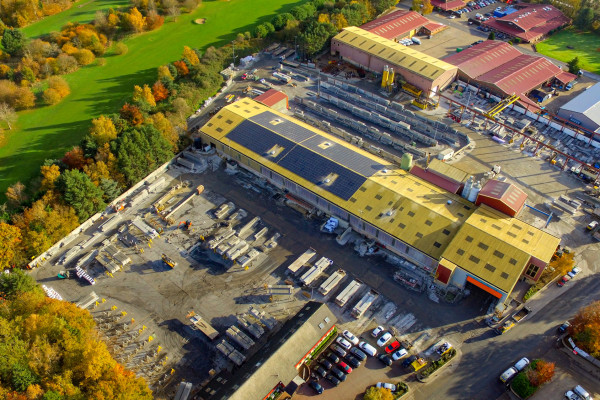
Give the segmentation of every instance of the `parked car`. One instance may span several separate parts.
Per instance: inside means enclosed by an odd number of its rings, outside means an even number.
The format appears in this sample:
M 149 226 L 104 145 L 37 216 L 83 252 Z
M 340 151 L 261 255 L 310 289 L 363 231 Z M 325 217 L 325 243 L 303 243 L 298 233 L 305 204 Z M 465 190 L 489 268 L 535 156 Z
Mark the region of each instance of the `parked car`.
M 505 371 L 501 374 L 499 378 L 501 382 L 506 383 L 518 373 L 518 372 L 515 367 L 511 367 Z
M 359 339 L 351 332 L 347 330 L 343 330 L 343 335 L 351 344 L 356 345 L 359 343 Z
M 395 362 L 396 361 L 403 357 L 407 355 L 408 353 L 406 349 L 403 348 L 393 353 L 392 358 Z
M 340 359 L 337 355 L 332 352 L 331 352 L 327 354 L 327 358 L 333 363 L 337 363 L 341 360 Z
M 557 332 L 560 334 L 564 334 L 570 326 L 570 323 L 567 321 L 566 321 L 557 328 Z
M 564 275 L 557 283 L 557 285 L 560 287 L 562 287 L 572 278 L 568 275 Z
M 573 390 L 578 397 L 584 400 L 591 400 L 591 396 L 590 395 L 581 385 L 576 385 Z
M 343 382 L 346 380 L 346 376 L 341 370 L 336 367 L 333 367 L 331 370 L 331 374 L 333 375 L 341 381 Z
M 374 347 L 367 343 L 363 341 L 359 343 L 360 350 L 361 349 L 362 350 L 368 355 L 373 357 L 377 355 L 377 351 Z
M 322 377 L 325 377 L 327 373 L 327 372 L 323 367 L 319 366 L 313 371 Z
M 384 331 L 384 328 L 382 326 L 378 326 L 372 331 L 371 335 L 374 337 L 376 337 Z
M 455 19 L 456 17 L 456 15 L 451 15 L 450 14 L 449 19 Z
M 391 358 L 387 355 L 383 354 L 381 354 L 378 358 L 381 362 L 388 366 L 391 366 L 393 362 Z
M 321 365 L 327 370 L 331 369 L 333 365 L 331 362 L 325 359 L 322 359 L 320 362 Z
M 446 342 L 445 342 L 436 349 L 437 354 L 441 355 L 450 349 L 452 346 L 450 343 Z
M 518 361 L 514 366 L 519 372 L 526 368 L 528 364 L 529 366 L 530 361 L 525 357 L 524 357 Z
M 334 353 L 340 357 L 344 357 L 347 353 L 343 348 L 338 345 L 334 345 L 330 347 L 332 348 L 331 349 Z
M 324 378 L 326 379 L 335 386 L 338 386 L 341 382 L 338 378 L 331 374 L 329 374 Z
M 388 389 L 393 392 L 397 391 L 396 390 L 396 385 L 389 383 L 378 382 L 376 385 L 377 388 L 383 388 Z
M 378 339 L 377 344 L 377 345 L 381 347 L 385 345 L 392 337 L 392 335 L 390 332 L 386 332 Z
M 345 358 L 348 364 L 349 365 L 353 368 L 358 368 L 361 364 L 361 362 L 355 357 L 351 355 L 347 355 Z
M 417 356 L 415 355 L 411 355 L 411 356 L 405 359 L 402 363 L 402 367 L 407 368 L 416 360 L 417 360 Z
M 349 374 L 352 372 L 352 368 L 344 362 L 340 362 L 338 365 L 338 368 L 342 370 L 345 374 Z
M 350 351 L 353 355 L 361 361 L 362 361 L 366 360 L 367 356 L 361 349 L 357 348 L 352 348 Z
M 588 231 L 589 230 L 592 230 L 598 226 L 599 222 L 594 220 L 595 221 L 590 222 L 587 226 Z
M 396 340 L 385 347 L 385 352 L 389 354 L 393 352 L 400 347 L 400 345 L 399 341 Z
M 310 381 L 309 386 L 318 394 L 322 394 L 324 389 L 323 388 L 317 381 Z
M 577 81 L 573 81 L 569 83 L 568 83 L 565 88 L 566 91 L 568 91 L 572 89 L 577 83 Z
M 342 347 L 347 350 L 349 350 L 352 346 L 352 344 L 348 341 L 342 337 L 338 337 L 336 340 L 336 344 L 337 343 Z M 358 343 L 358 340 L 357 341 Z
M 575 394 L 572 390 L 568 390 L 564 395 L 566 399 L 571 400 L 581 400 L 579 396 Z
M 568 275 L 572 278 L 580 272 L 581 272 L 581 269 L 578 267 L 574 267 L 571 271 L 566 274 Z

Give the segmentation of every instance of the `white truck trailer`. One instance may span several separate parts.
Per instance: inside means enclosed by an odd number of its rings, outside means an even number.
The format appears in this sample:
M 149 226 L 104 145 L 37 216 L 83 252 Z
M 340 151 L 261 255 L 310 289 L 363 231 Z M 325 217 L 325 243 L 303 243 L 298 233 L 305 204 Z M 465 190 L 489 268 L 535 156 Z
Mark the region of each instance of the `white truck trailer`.
M 346 275 L 345 270 L 339 269 L 331 275 L 318 289 L 321 294 L 325 296 L 326 295 L 337 286 Z
M 310 262 L 317 254 L 315 250 L 311 248 L 309 248 L 291 264 L 288 266 L 287 271 L 289 274 L 294 275 L 306 264 Z
M 362 281 L 357 280 L 353 280 L 350 284 L 346 286 L 342 292 L 336 297 L 335 302 L 338 306 L 342 307 L 346 305 L 347 303 L 356 293 L 363 285 Z
M 308 286 L 313 282 L 323 273 L 325 269 L 333 263 L 333 261 L 325 257 L 323 257 L 320 259 L 300 278 L 301 283 L 306 286 Z
M 356 318 L 360 318 L 376 300 L 379 294 L 371 289 L 369 292 L 364 295 L 354 307 L 351 312 L 351 315 Z

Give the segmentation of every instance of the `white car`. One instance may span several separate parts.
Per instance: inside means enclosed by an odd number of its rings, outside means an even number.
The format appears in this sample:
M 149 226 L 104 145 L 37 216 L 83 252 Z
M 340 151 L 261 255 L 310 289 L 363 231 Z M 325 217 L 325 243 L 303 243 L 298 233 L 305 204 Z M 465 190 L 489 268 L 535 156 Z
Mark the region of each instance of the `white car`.
M 348 341 L 354 345 L 358 345 L 359 341 L 359 339 L 351 332 L 347 330 L 344 330 L 342 334 Z
M 504 383 L 505 383 L 513 377 L 518 373 L 517 369 L 514 368 L 516 367 L 511 367 L 505 371 L 500 377 L 499 379 Z
M 407 350 L 403 348 L 402 348 L 397 351 L 393 353 L 392 358 L 395 362 L 396 361 L 405 356 L 408 354 Z
M 382 347 L 386 345 L 386 343 L 390 341 L 392 337 L 392 334 L 389 332 L 387 332 L 384 334 L 378 339 L 377 344 L 378 346 Z
M 376 385 L 377 388 L 383 388 L 388 389 L 393 392 L 397 391 L 396 390 L 396 385 L 389 383 L 378 382 Z
M 517 371 L 521 371 L 526 368 L 528 364 L 529 366 L 530 361 L 526 358 L 524 357 L 518 361 L 514 366 L 514 367 Z
M 449 18 L 450 19 L 455 19 L 456 17 L 456 15 L 452 14 L 454 15 L 450 15 Z
M 338 337 L 336 340 L 336 344 L 337 343 L 341 346 L 347 350 L 348 350 L 352 347 L 351 343 L 342 337 Z
M 571 271 L 566 274 L 568 275 L 572 278 L 580 272 L 581 272 L 581 269 L 578 267 L 574 267 Z
M 376 337 L 384 331 L 384 328 L 382 326 L 378 326 L 372 331 L 371 335 L 374 337 Z
M 568 390 L 564 395 L 566 399 L 571 400 L 580 400 L 579 396 L 576 395 L 572 390 Z

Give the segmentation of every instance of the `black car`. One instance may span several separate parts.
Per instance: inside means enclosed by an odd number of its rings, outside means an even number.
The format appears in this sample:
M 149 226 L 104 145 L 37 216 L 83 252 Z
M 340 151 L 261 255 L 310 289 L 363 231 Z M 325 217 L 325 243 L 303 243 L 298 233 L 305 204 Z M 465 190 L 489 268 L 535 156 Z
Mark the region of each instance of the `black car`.
M 324 389 L 323 388 L 317 381 L 312 381 L 308 384 L 319 394 L 322 394 Z
M 334 365 L 331 362 L 326 359 L 322 359 L 320 362 L 321 366 L 327 370 L 332 369 L 330 368 Z
M 338 386 L 341 382 L 339 379 L 331 374 L 329 374 L 324 378 L 326 379 L 335 386 Z
M 330 371 L 331 374 L 338 378 L 342 382 L 346 380 L 346 376 L 341 370 L 336 367 L 333 367 Z
M 322 377 L 326 377 L 324 376 L 328 373 L 327 372 L 323 367 L 319 366 L 315 369 L 315 372 Z
M 346 360 L 348 365 L 349 365 L 353 368 L 358 368 L 361 364 L 361 362 L 355 357 L 349 354 L 345 358 Z
M 335 354 L 331 352 L 327 354 L 327 358 L 333 363 L 338 363 L 340 360 L 340 358 Z
M 363 351 L 356 347 L 354 347 L 350 349 L 350 351 L 355 357 L 361 361 L 362 361 L 366 360 L 367 356 Z
M 402 366 L 405 368 L 408 368 L 417 358 L 417 356 L 413 355 L 407 358 L 402 362 Z
M 378 356 L 378 359 L 383 363 L 388 366 L 391 366 L 393 362 L 392 360 L 389 356 L 385 354 L 382 354 Z
M 557 332 L 560 334 L 564 334 L 566 332 L 570 325 L 570 324 L 568 321 L 562 324 L 558 327 Z
M 343 357 L 348 353 L 339 346 L 335 345 L 330 348 L 330 350 L 331 350 L 337 355 L 340 357 Z

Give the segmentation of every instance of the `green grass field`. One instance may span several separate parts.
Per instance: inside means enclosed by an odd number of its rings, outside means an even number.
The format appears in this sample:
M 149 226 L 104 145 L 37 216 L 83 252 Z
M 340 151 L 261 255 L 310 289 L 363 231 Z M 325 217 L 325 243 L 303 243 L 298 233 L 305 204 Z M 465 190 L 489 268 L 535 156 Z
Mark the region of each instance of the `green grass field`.
M 20 113 L 17 129 L 7 133 L 6 143 L 0 150 L 0 194 L 5 193 L 7 187 L 18 181 L 26 182 L 39 174 L 39 167 L 45 159 L 62 157 L 65 151 L 80 141 L 88 132 L 91 119 L 101 114 L 118 112 L 119 106 L 130 97 L 135 84 L 153 82 L 156 78 L 156 66 L 179 59 L 184 45 L 199 48 L 205 48 L 211 45 L 219 46 L 228 43 L 238 32 L 251 31 L 256 24 L 270 20 L 274 14 L 285 11 L 302 2 L 297 0 L 278 0 L 260 1 L 252 0 L 206 1 L 193 13 L 180 16 L 177 22 L 167 23 L 158 30 L 133 37 L 125 41 L 130 51 L 122 56 L 107 56 L 105 67 L 92 66 L 84 67 L 72 74 L 64 76 L 71 86 L 72 93 L 59 104 Z M 197 18 L 206 18 L 206 24 L 196 25 L 191 22 Z
M 579 59 L 581 68 L 596 74 L 600 74 L 600 36 L 593 33 L 579 33 L 573 30 L 569 29 L 554 34 L 543 42 L 536 44 L 537 52 L 564 62 L 568 62 L 577 56 Z M 571 45 L 573 49 L 566 48 Z
M 116 9 L 129 5 L 131 1 L 125 0 L 80 0 L 75 3 L 69 9 L 57 14 L 48 17 L 38 22 L 24 28 L 23 31 L 27 37 L 32 38 L 55 31 L 60 31 L 63 26 L 70 22 L 81 22 L 86 23 L 92 21 L 97 10 L 107 10 L 111 8 Z

